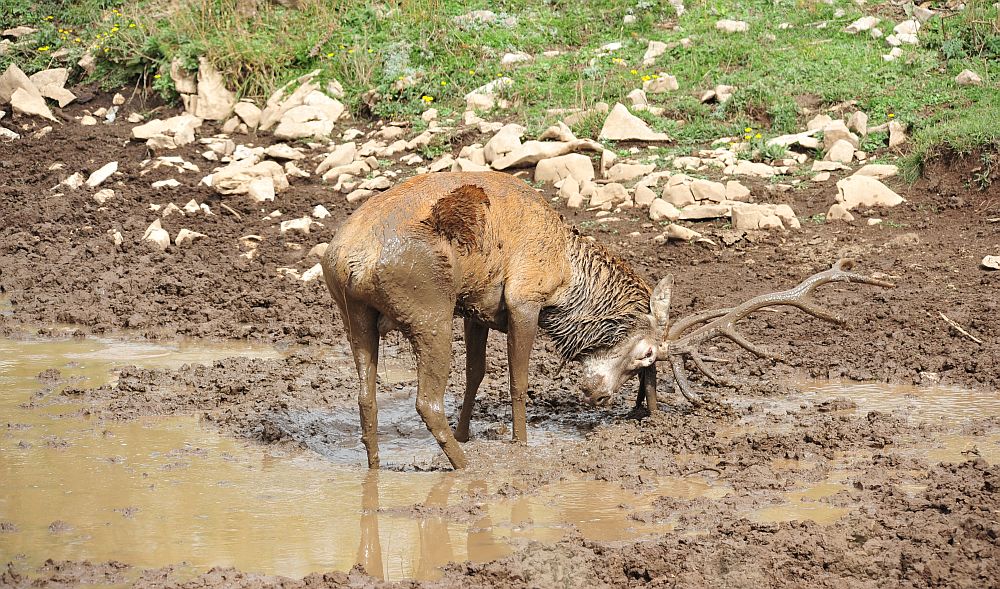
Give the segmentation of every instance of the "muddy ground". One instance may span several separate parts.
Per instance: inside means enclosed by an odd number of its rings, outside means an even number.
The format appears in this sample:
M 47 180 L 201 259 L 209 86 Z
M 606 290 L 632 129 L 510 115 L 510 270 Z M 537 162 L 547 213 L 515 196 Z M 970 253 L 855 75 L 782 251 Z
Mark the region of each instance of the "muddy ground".
M 845 329 L 793 312 L 766 313 L 743 324 L 748 337 L 787 358 L 787 363 L 758 360 L 721 343 L 713 353 L 739 359 L 722 369 L 737 377 L 736 390 L 697 383 L 717 402 L 695 409 L 673 394 L 665 376 L 659 386 L 666 411 L 641 420 L 631 416 L 631 387 L 611 409 L 590 409 L 579 399 L 572 365 L 563 370 L 546 341 L 535 345 L 528 419 L 566 422 L 587 432 L 582 440 L 524 449 L 510 444 L 503 339 L 491 335 L 488 374 L 477 407 L 467 451 L 474 471 L 514 473 L 498 494 L 530 493 L 543 483 L 578 475 L 640 488 L 654 477 L 701 474 L 740 492 L 719 500 L 661 498 L 652 510 L 633 514 L 639 521 L 678 521 L 680 532 L 649 541 L 607 544 L 571 537 L 555 544 L 531 544 L 493 563 L 451 563 L 434 586 L 927 587 L 990 587 L 1000 578 L 1000 465 L 987 463 L 975 450 L 942 464 L 910 450 L 935 445 L 946 435 L 985 436 L 1000 431 L 1000 418 L 984 416 L 953 426 L 915 422 L 900 414 L 857 408 L 851 399 L 783 403 L 805 378 L 824 378 L 924 385 L 956 385 L 995 395 L 1000 386 L 1000 273 L 980 268 L 981 257 L 1000 251 L 1000 180 L 980 191 L 972 180 L 983 172 L 978 154 L 944 154 L 911 186 L 895 178 L 886 182 L 909 201 L 891 210 L 863 213 L 853 225 L 804 222 L 801 232 L 736 234 L 720 221 L 696 226 L 718 246 L 653 242 L 659 231 L 638 211 L 621 215 L 623 221 L 601 224 L 592 213 L 555 205 L 568 221 L 618 252 L 651 280 L 675 274 L 674 314 L 724 306 L 793 284 L 844 256 L 858 259 L 861 271 L 892 280 L 898 288 L 830 285 L 821 290 L 823 303 L 851 319 Z M 193 144 L 174 153 L 202 166 L 202 174 L 162 168 L 140 176 L 147 148 L 129 138 L 128 112 L 150 109 L 135 98 L 115 124 L 84 128 L 71 119 L 82 109 L 110 105 L 111 96 L 98 93 L 90 103 L 63 110 L 66 121 L 44 136 L 0 145 L 0 292 L 14 311 L 0 315 L 0 332 L 14 338 L 47 333 L 37 325 L 71 323 L 81 336 L 127 330 L 131 337 L 166 338 L 189 336 L 259 340 L 289 350 L 285 359 L 233 358 L 171 370 L 124 369 L 117 383 L 95 390 L 52 388 L 84 402 L 87 414 L 115 420 L 147 415 L 198 414 L 228 433 L 258 443 L 324 453 L 349 431 L 330 430 L 316 414 L 354 410 L 356 383 L 339 319 L 321 281 L 303 283 L 278 275 L 277 267 L 310 268 L 316 261 L 305 257 L 311 246 L 326 241 L 354 207 L 315 178 L 296 179 L 272 206 L 261 208 L 240 197 L 221 197 L 198 181 L 211 169 Z M 843 488 L 823 500 L 832 505 L 861 505 L 828 526 L 809 521 L 759 524 L 742 515 L 777 498 L 802 480 L 821 481 L 844 470 Z M 169 568 L 142 572 L 138 587 L 379 586 L 381 582 L 359 569 L 290 580 L 225 569 L 180 581 Z M 26 571 L 15 558 L 0 573 L 0 585 L 49 586 L 119 582 L 129 563 L 51 562 L 40 570 Z M 147 205 L 193 200 L 208 203 L 216 215 L 164 219 L 172 236 L 183 226 L 209 236 L 189 247 L 153 251 L 139 240 L 156 215 Z M 789 203 L 803 219 L 827 211 L 837 190 L 831 181 L 773 193 L 760 181 L 747 183 L 760 201 Z M 91 197 L 94 190 L 54 188 L 72 171 L 88 173 L 114 159 L 120 163 L 115 198 L 100 206 Z M 306 238 L 286 240 L 279 235 L 278 221 L 307 215 L 319 203 L 333 214 Z M 449 392 L 461 391 L 464 361 L 458 328 Z M 382 356 L 404 364 L 412 361 L 406 343 L 390 337 Z M 239 238 L 252 233 L 262 237 L 256 256 L 246 260 Z M 441 458 L 389 467 L 404 470 L 445 468 Z M 153 190 L 150 182 L 177 177 L 182 188 Z M 459 514 L 477 510 L 472 501 L 447 507 Z M 116 248 L 106 232 L 120 230 L 125 242 Z M 393 394 L 412 393 L 412 383 L 401 383 Z M 963 327 L 967 336 L 945 322 L 940 313 Z M 270 137 L 236 139 L 268 145 Z M 277 220 L 263 218 L 275 208 L 284 214 Z M 863 220 L 874 215 L 884 222 L 871 227 Z M 487 139 L 465 133 L 466 143 Z M 240 215 L 223 212 L 222 201 Z

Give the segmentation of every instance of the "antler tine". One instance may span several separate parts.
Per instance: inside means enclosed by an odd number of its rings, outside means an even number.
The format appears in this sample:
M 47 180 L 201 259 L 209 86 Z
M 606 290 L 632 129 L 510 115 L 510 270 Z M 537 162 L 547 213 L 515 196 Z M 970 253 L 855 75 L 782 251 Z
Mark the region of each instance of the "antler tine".
M 863 283 L 886 288 L 895 287 L 893 283 L 850 271 L 854 264 L 854 259 L 840 259 L 831 268 L 810 276 L 794 287 L 784 291 L 760 295 L 732 308 L 703 311 L 681 320 L 668 330 L 663 355 L 670 358 L 676 388 L 693 404 L 699 404 L 703 401 L 693 390 L 685 372 L 684 357 L 690 357 L 697 368 L 707 377 L 716 382 L 722 382 L 705 363 L 705 359 L 697 351 L 698 345 L 717 337 L 724 337 L 757 356 L 781 360 L 779 355 L 772 354 L 754 344 L 736 330 L 736 323 L 756 311 L 766 307 L 787 305 L 797 307 L 808 314 L 823 320 L 844 325 L 845 320 L 812 300 L 809 295 L 819 286 L 831 282 Z M 690 330 L 703 322 L 700 327 Z

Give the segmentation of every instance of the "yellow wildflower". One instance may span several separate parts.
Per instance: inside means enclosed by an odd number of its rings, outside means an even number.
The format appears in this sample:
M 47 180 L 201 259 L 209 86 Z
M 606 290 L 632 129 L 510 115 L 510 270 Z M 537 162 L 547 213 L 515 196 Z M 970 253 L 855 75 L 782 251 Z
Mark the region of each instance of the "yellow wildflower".
M 49 45 L 45 45 L 37 48 L 37 51 L 42 52 L 44 52 L 49 51 L 50 47 Z
M 893 118 L 895 117 L 894 113 L 889 113 L 888 116 L 889 118 Z
M 745 134 L 746 133 L 752 133 L 752 131 L 753 131 L 751 127 L 748 127 L 744 129 Z
M 762 134 L 758 133 L 754 136 L 756 140 L 757 139 L 761 139 L 762 138 Z
M 631 69 L 630 72 L 633 75 L 638 75 L 638 71 L 635 69 Z
M 420 99 L 422 100 L 426 103 L 430 103 L 435 99 L 431 96 L 425 95 Z
M 643 82 L 651 80 L 653 78 L 649 75 L 645 75 L 641 78 Z

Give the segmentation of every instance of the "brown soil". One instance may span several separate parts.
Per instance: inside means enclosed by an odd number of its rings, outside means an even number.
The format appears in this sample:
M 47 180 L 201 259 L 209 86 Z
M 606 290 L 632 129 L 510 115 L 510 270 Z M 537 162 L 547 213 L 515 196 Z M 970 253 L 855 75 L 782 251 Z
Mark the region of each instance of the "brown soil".
M 876 213 L 884 222 L 844 224 L 806 222 L 799 232 L 737 234 L 720 222 L 698 225 L 718 246 L 653 243 L 657 231 L 638 210 L 619 223 L 599 224 L 591 212 L 560 209 L 568 221 L 615 249 L 649 279 L 675 274 L 674 314 L 730 305 L 757 294 L 787 287 L 843 257 L 858 258 L 861 271 L 887 277 L 899 285 L 892 290 L 830 284 L 821 290 L 823 303 L 851 319 L 843 329 L 795 312 L 765 313 L 742 325 L 750 338 L 787 359 L 787 363 L 757 360 L 721 342 L 713 354 L 739 358 L 722 368 L 736 377 L 737 389 L 698 385 L 720 402 L 693 409 L 659 383 L 665 411 L 644 420 L 629 419 L 631 388 L 609 409 L 584 407 L 574 385 L 575 367 L 563 369 L 546 342 L 536 344 L 531 379 L 530 422 L 564 422 L 585 432 L 583 439 L 549 447 L 522 448 L 507 443 L 509 423 L 503 339 L 490 337 L 489 376 L 474 414 L 474 440 L 465 446 L 474 469 L 515 471 L 517 477 L 502 493 L 529 493 L 540 484 L 572 475 L 614 481 L 631 488 L 648 484 L 648 477 L 703 473 L 716 482 L 747 491 L 719 500 L 662 498 L 651 511 L 633 514 L 645 521 L 679 520 L 683 532 L 640 543 L 604 544 L 571 537 L 559 543 L 523 545 L 510 557 L 484 564 L 456 563 L 446 568 L 440 587 L 665 586 L 990 587 L 1000 578 L 1000 468 L 972 455 L 960 464 L 933 464 L 905 453 L 908 448 L 935 443 L 944 426 L 915 425 L 895 414 L 853 411 L 853 402 L 781 404 L 796 377 L 814 377 L 915 384 L 942 383 L 994 391 L 1000 388 L 1000 274 L 979 267 L 983 255 L 1000 253 L 1000 217 L 996 183 L 982 192 L 968 186 L 979 157 L 947 155 L 912 186 L 890 181 L 908 204 Z M 357 423 L 332 430 L 322 416 L 354 410 L 356 383 L 339 319 L 321 281 L 305 284 L 278 275 L 277 267 L 309 268 L 317 261 L 303 259 L 313 245 L 327 241 L 352 208 L 315 178 L 292 180 L 292 187 L 263 209 L 239 197 L 221 197 L 197 182 L 211 168 L 192 145 L 175 153 L 201 166 L 203 174 L 162 169 L 140 176 L 146 147 L 128 140 L 127 105 L 118 123 L 93 127 L 58 125 L 45 137 L 0 145 L 0 167 L 7 179 L 0 188 L 0 291 L 12 304 L 13 314 L 0 314 L 0 332 L 17 337 L 52 322 L 72 323 L 82 335 L 126 329 L 150 339 L 195 336 L 256 339 L 295 349 L 283 360 L 230 359 L 172 370 L 124 369 L 115 386 L 61 392 L 89 402 L 87 411 L 104 419 L 128 419 L 139 415 L 197 413 L 234 435 L 269 444 L 285 444 L 336 455 L 340 437 L 357 449 Z M 810 523 L 759 524 L 746 516 L 752 509 L 771 503 L 794 484 L 774 458 L 803 458 L 814 462 L 798 474 L 820 482 L 835 468 L 851 468 L 847 487 L 827 501 L 863 505 L 829 527 Z M 219 568 L 182 584 L 170 568 L 140 573 L 140 587 L 375 587 L 383 584 L 357 569 L 290 580 Z M 0 586 L 56 586 L 119 582 L 127 563 L 49 562 L 40 570 L 26 571 L 15 558 L 0 575 Z M 189 247 L 153 252 L 139 240 L 156 215 L 147 205 L 193 200 L 209 204 L 215 216 L 168 217 L 162 224 L 174 236 L 182 226 L 209 236 Z M 790 204 L 802 218 L 825 212 L 833 201 L 835 176 L 829 183 L 773 193 L 761 182 L 749 183 L 757 198 Z M 52 188 L 73 171 L 89 172 L 115 159 L 124 175 L 110 182 L 116 198 L 99 207 L 87 189 Z M 307 215 L 317 203 L 331 211 L 324 228 L 292 244 L 279 235 L 278 221 Z M 450 391 L 457 395 L 464 380 L 462 342 L 455 340 Z M 252 261 L 243 257 L 239 238 L 250 233 L 263 238 Z M 390 337 L 382 357 L 409 359 L 406 343 Z M 996 418 L 965 424 L 970 433 L 997 430 Z M 183 182 L 180 189 L 153 190 L 150 182 L 172 177 Z M 441 456 L 425 464 L 389 466 L 397 468 L 439 468 L 447 464 Z M 946 323 L 941 312 L 984 343 L 978 344 Z M 916 480 L 927 488 L 909 495 L 899 485 Z M 106 231 L 121 230 L 125 243 L 115 248 Z M 755 427 L 729 435 L 739 420 Z M 279 220 L 263 219 L 274 208 L 284 213 Z M 221 201 L 238 211 L 240 219 L 222 210 Z M 99 94 L 88 109 L 111 101 Z

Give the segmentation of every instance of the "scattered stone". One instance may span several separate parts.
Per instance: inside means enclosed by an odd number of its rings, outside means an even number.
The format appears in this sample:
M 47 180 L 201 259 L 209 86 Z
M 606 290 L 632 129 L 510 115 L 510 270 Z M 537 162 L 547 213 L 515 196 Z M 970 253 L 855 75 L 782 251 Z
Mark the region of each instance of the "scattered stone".
M 860 138 L 849 130 L 845 122 L 838 119 L 828 123 L 822 128 L 823 134 L 824 149 L 830 150 L 836 142 L 843 140 L 849 142 L 853 149 L 857 149 L 860 144 Z
M 199 57 L 197 93 L 186 93 L 181 90 L 181 97 L 187 112 L 201 119 L 221 121 L 227 119 L 232 113 L 237 100 L 235 94 L 227 89 L 221 73 L 204 57 Z M 185 89 L 191 89 L 186 84 Z
M 847 123 L 848 129 L 853 130 L 859 135 L 863 137 L 868 135 L 868 129 L 867 125 L 868 121 L 868 115 L 861 111 L 856 111 L 850 115 Z
M 725 190 L 725 200 L 734 201 L 748 201 L 750 196 L 751 191 L 738 181 L 731 180 L 726 183 Z
M 307 172 L 308 171 L 303 170 L 296 165 L 293 161 L 287 161 L 284 166 L 285 173 L 287 177 L 308 178 L 312 176 Z
M 64 107 L 76 99 L 75 95 L 64 87 L 69 75 L 69 70 L 65 68 L 53 68 L 37 72 L 29 78 L 40 94 L 44 97 L 52 99 L 56 101 L 60 107 Z
M 765 205 L 744 205 L 732 208 L 732 226 L 736 231 L 759 230 L 785 229 L 781 219 L 771 210 Z
M 982 266 L 988 269 L 995 270 L 1000 270 L 1000 255 L 988 255 L 983 258 L 981 262 Z
M 310 282 L 319 278 L 323 275 L 323 270 L 321 264 L 317 263 L 308 270 L 302 273 L 301 278 L 302 282 Z
M 42 117 L 54 121 L 56 120 L 46 104 L 44 99 L 41 95 L 32 93 L 22 88 L 16 88 L 11 97 L 10 102 L 13 112 L 19 114 Z
M 280 222 L 280 234 L 284 236 L 290 232 L 298 232 L 304 235 L 308 235 L 310 232 L 310 227 L 314 222 L 310 216 L 304 216 L 303 217 L 295 219 Z
M 360 189 L 356 189 L 348 194 L 346 198 L 348 203 L 354 203 L 359 202 L 365 200 L 374 194 L 374 192 L 370 190 Z
M 202 209 L 195 199 L 191 199 L 182 209 L 185 213 L 190 214 L 195 214 L 200 213 Z
M 642 164 L 635 164 L 619 163 L 612 166 L 608 171 L 606 175 L 606 179 L 612 182 L 626 182 L 650 173 L 655 169 L 655 165 L 651 164 L 644 165 Z
M 905 130 L 905 126 L 900 122 L 893 120 L 888 123 L 889 135 L 889 148 L 895 148 L 905 143 L 908 139 Z
M 779 170 L 767 164 L 759 162 L 754 162 L 747 160 L 739 160 L 732 170 L 732 175 L 744 175 L 765 178 L 769 178 L 778 174 Z
M 242 101 L 235 104 L 233 108 L 235 113 L 247 126 L 249 130 L 253 130 L 257 129 L 260 123 L 262 113 L 261 109 L 251 102 Z
M 971 70 L 965 69 L 956 76 L 955 81 L 960 86 L 978 85 L 982 84 L 982 80 L 980 76 Z
M 110 189 L 102 189 L 93 195 L 93 199 L 97 202 L 102 205 L 115 196 L 114 190 Z
M 825 182 L 829 180 L 831 176 L 830 172 L 819 172 L 812 177 L 812 181 L 817 182 Z
M 270 146 L 265 149 L 264 153 L 271 158 L 285 160 L 299 160 L 304 158 L 305 156 L 300 150 L 292 147 L 284 143 L 279 143 Z
M 552 142 L 528 141 L 518 146 L 500 157 L 495 158 L 491 164 L 494 169 L 502 170 L 533 165 L 542 160 L 560 156 L 569 153 L 583 151 L 604 151 L 600 144 L 588 139 L 579 139 L 571 142 Z
M 658 41 L 650 40 L 646 51 L 643 56 L 643 65 L 646 66 L 652 65 L 656 59 L 665 53 L 668 47 L 666 43 Z
M 867 31 L 873 28 L 882 20 L 877 17 L 871 16 L 865 16 L 855 21 L 846 27 L 844 31 L 850 34 L 856 34 L 860 32 Z
M 166 188 L 176 188 L 182 186 L 176 179 L 166 179 L 164 180 L 158 181 L 151 183 L 151 187 L 155 189 Z
M 665 93 L 679 89 L 679 85 L 677 80 L 674 76 L 660 73 L 655 79 L 648 80 L 643 83 L 643 92 L 650 94 L 656 94 Z
M 838 194 L 836 198 L 837 202 L 842 203 L 847 210 L 851 210 L 860 206 L 865 207 L 893 207 L 905 202 L 903 198 L 873 177 L 855 175 L 843 179 L 837 182 Z
M 680 211 L 674 205 L 662 199 L 658 198 L 650 203 L 649 212 L 649 217 L 652 221 L 657 222 L 665 220 L 673 222 L 679 219 Z
M 626 107 L 620 103 L 616 103 L 606 120 L 599 134 L 598 139 L 615 140 L 658 141 L 670 141 L 668 134 L 655 132 L 641 119 L 630 113 Z
M 77 189 L 84 184 L 85 180 L 83 173 L 77 172 L 64 179 L 61 184 L 73 190 Z
M 184 214 L 182 209 L 172 202 L 164 206 L 161 210 L 161 217 L 166 218 L 174 214 L 181 216 L 185 215 Z
M 699 220 L 721 218 L 730 216 L 732 211 L 731 206 L 718 204 L 696 204 L 694 205 L 689 205 L 681 209 L 679 219 L 684 220 Z
M 357 146 L 352 141 L 338 146 L 320 163 L 316 170 L 316 175 L 322 175 L 329 170 L 346 165 L 354 161 L 357 156 Z
M 125 97 L 120 93 L 115 93 L 112 99 L 112 104 L 116 106 L 121 106 L 125 104 Z
M 696 201 L 692 193 L 690 185 L 691 180 L 687 175 L 679 174 L 670 178 L 662 193 L 662 199 L 676 207 L 683 207 L 694 204 Z
M 702 234 L 696 231 L 671 222 L 660 236 L 653 240 L 660 243 L 670 240 L 683 241 L 689 242 L 701 238 Z
M 848 168 L 843 163 L 834 161 L 829 161 L 817 160 L 813 162 L 811 170 L 814 172 L 831 172 Z
M 851 175 L 858 176 L 869 176 L 879 180 L 895 176 L 897 175 L 899 171 L 898 166 L 890 164 L 867 164 L 856 171 Z
M 501 57 L 501 67 L 509 68 L 520 63 L 526 63 L 534 61 L 534 57 L 524 52 L 516 52 L 512 53 L 508 52 Z
M 716 21 L 715 28 L 726 33 L 743 33 L 749 31 L 749 24 L 744 21 L 730 20 L 725 19 Z
M 38 29 L 23 25 L 10 28 L 3 30 L 0 36 L 9 37 L 16 39 L 36 33 Z
M 146 145 L 155 148 L 164 148 L 171 149 L 192 143 L 195 139 L 195 130 L 199 128 L 203 121 L 199 118 L 189 114 L 185 114 L 165 119 L 155 119 L 132 128 L 132 138 L 148 141 Z
M 898 47 L 893 47 L 888 54 L 882 55 L 883 60 L 887 62 L 893 61 L 899 58 L 902 54 L 902 50 Z
M 882 219 L 878 218 L 871 218 L 867 219 L 867 225 L 870 226 L 874 226 L 882 224 Z
M 599 207 L 608 204 L 612 205 L 624 202 L 628 199 L 628 192 L 622 184 L 616 183 L 609 183 L 598 188 L 590 200 L 590 207 Z
M 428 165 L 429 172 L 438 172 L 450 169 L 456 164 L 455 159 L 450 155 L 445 155 Z
M 270 200 L 274 198 L 274 194 L 289 187 L 287 178 L 281 165 L 268 159 L 254 165 L 251 161 L 237 161 L 211 175 L 210 185 L 221 194 L 249 194 L 255 201 Z
M 91 174 L 85 183 L 90 187 L 93 188 L 98 186 L 114 173 L 118 170 L 118 161 L 113 161 L 103 166 Z
M 534 176 L 535 181 L 554 183 L 569 177 L 573 178 L 581 185 L 586 180 L 592 180 L 596 177 L 592 160 L 586 155 L 575 153 L 568 154 L 539 161 L 536 166 Z
M 826 215 L 826 221 L 838 221 L 850 223 L 854 221 L 854 217 L 844 205 L 840 203 L 836 203 L 831 206 Z
M 146 228 L 142 240 L 150 243 L 162 251 L 166 249 L 170 244 L 170 237 L 168 232 L 162 228 L 160 219 L 157 219 Z
M 726 187 L 722 183 L 701 179 L 696 179 L 691 182 L 690 187 L 692 195 L 696 201 L 702 201 L 723 202 L 726 198 Z
M 513 86 L 513 79 L 506 77 L 501 77 L 473 90 L 465 95 L 466 104 L 468 110 L 477 111 L 488 111 L 493 109 L 498 103 L 498 95 L 507 89 Z
M 848 164 L 853 160 L 855 148 L 850 142 L 844 139 L 839 139 L 830 147 L 825 156 L 825 160 Z
M 921 27 L 920 22 L 914 19 L 910 19 L 901 22 L 893 27 L 893 32 L 899 35 L 916 35 Z
M 767 141 L 767 145 L 779 145 L 787 148 L 797 144 L 807 149 L 817 149 L 820 145 L 819 140 L 814 135 L 818 133 L 821 128 L 814 128 L 801 133 L 786 135 L 775 137 Z
M 180 247 L 192 243 L 199 239 L 207 236 L 204 234 L 183 228 L 178 233 L 174 243 Z
M 496 160 L 513 151 L 522 145 L 520 139 L 525 132 L 525 128 L 515 123 L 511 123 L 503 126 L 484 146 L 484 151 L 485 161 L 492 164 Z
M 735 87 L 727 85 L 717 85 L 714 89 L 708 90 L 703 93 L 700 98 L 700 102 L 704 103 L 713 102 L 723 103 L 729 100 L 735 91 Z

